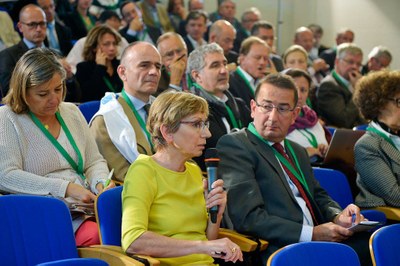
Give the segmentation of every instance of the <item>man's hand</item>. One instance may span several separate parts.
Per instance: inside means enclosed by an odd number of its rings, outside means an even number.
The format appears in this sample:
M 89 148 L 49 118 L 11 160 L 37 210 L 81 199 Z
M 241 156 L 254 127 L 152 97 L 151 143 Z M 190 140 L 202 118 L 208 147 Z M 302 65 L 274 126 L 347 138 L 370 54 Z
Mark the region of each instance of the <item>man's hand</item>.
M 135 16 L 137 17 L 135 18 L 131 21 L 129 25 L 129 29 L 134 31 L 139 32 L 143 30 L 144 26 L 144 25 L 140 17 L 139 16 Z
M 326 63 L 323 59 L 319 58 L 313 61 L 313 63 L 312 67 L 314 68 L 315 72 L 319 72 L 320 71 L 324 72 L 328 70 L 329 70 L 329 65 L 327 64 Z
M 186 69 L 187 61 L 187 57 L 188 56 L 184 55 L 180 57 L 179 58 L 169 65 L 170 77 L 170 84 L 177 85 L 175 86 L 180 86 L 181 84 L 182 77 Z
M 360 72 L 356 71 L 351 71 L 349 74 L 349 79 L 351 80 L 349 80 L 353 88 L 355 88 L 356 84 L 358 81 L 362 76 Z
M 353 232 L 339 225 L 329 222 L 330 223 L 325 223 L 314 227 L 313 230 L 312 240 L 315 241 L 322 241 L 337 242 L 341 242 L 352 236 Z
M 334 223 L 342 226 L 347 228 L 353 225 L 353 224 L 357 224 L 364 219 L 363 215 L 360 212 L 360 208 L 353 204 L 349 204 L 342 212 L 335 217 L 334 222 Z

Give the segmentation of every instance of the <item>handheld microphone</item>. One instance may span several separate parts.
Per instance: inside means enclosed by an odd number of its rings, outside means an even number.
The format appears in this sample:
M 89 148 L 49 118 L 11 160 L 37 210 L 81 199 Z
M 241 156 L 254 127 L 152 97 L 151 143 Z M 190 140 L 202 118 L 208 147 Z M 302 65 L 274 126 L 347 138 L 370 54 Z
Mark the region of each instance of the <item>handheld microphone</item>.
M 218 153 L 216 148 L 210 148 L 205 151 L 205 163 L 207 171 L 208 183 L 208 191 L 209 193 L 212 189 L 212 185 L 217 179 L 217 172 L 218 166 L 220 159 L 218 156 Z M 211 218 L 211 222 L 215 224 L 217 220 L 218 206 L 213 206 L 213 207 L 209 209 L 209 211 Z

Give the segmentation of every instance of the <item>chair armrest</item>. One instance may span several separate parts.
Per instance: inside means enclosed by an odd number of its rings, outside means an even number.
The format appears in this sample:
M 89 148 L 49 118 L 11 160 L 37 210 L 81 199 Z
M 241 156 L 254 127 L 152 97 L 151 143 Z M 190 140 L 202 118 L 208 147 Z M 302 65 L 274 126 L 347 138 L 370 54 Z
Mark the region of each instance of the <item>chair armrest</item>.
M 378 211 L 379 211 L 383 212 L 386 216 L 387 219 L 391 220 L 400 221 L 400 209 L 398 208 L 383 206 L 379 206 L 381 207 L 372 208 L 374 209 Z
M 106 245 L 95 245 L 90 247 L 84 248 L 78 248 L 78 253 L 80 257 L 85 258 L 97 258 L 105 261 L 111 266 L 118 266 L 122 265 L 131 266 L 141 266 L 146 265 L 139 261 L 127 255 L 123 252 L 122 248 L 118 246 Z M 138 258 L 146 259 L 150 264 L 155 266 L 160 265 L 159 261 L 151 257 L 139 255 Z
M 221 228 L 220 227 L 218 238 L 226 237 L 228 238 L 239 246 L 243 252 L 251 252 L 257 249 L 258 243 L 250 238 L 249 236 L 241 234 L 229 229 Z M 268 245 L 268 242 L 264 240 L 259 239 L 260 245 L 259 249 L 261 250 L 261 251 L 266 249 Z

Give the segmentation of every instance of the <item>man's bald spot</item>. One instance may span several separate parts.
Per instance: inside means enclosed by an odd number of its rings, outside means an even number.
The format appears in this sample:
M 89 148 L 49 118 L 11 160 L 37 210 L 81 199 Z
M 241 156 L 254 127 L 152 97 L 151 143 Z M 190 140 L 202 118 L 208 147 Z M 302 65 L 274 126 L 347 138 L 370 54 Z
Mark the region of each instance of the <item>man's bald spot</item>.
M 129 59 L 137 55 L 137 50 L 148 49 L 152 49 L 161 57 L 157 49 L 151 44 L 146 42 L 140 41 L 136 42 L 134 42 L 130 44 L 130 45 L 126 47 L 121 56 L 121 65 L 125 65 L 124 66 L 128 63 Z
M 19 21 L 21 21 L 23 17 L 27 16 L 30 12 L 34 11 L 38 11 L 42 13 L 45 21 L 46 21 L 46 17 L 45 12 L 38 6 L 33 4 L 29 4 L 25 6 L 20 10 L 19 17 Z

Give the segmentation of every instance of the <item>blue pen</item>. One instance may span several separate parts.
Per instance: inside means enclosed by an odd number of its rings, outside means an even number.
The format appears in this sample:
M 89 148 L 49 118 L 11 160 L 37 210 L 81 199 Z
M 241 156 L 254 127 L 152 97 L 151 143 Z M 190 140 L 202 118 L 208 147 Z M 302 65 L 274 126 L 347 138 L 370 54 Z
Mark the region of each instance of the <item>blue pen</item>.
M 354 214 L 352 214 L 352 225 L 355 225 L 356 215 Z

